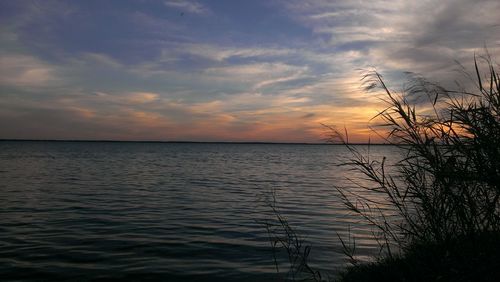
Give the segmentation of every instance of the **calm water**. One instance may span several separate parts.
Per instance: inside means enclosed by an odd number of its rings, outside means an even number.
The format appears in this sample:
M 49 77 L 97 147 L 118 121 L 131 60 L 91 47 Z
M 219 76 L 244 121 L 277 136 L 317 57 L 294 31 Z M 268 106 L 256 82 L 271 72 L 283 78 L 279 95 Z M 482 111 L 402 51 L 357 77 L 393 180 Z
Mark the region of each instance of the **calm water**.
M 0 142 L 0 275 L 1 279 L 65 280 L 114 279 L 141 280 L 149 279 L 213 281 L 230 280 L 251 281 L 278 279 L 273 262 L 272 249 L 265 229 L 260 220 L 273 217 L 264 201 L 274 188 L 282 212 L 312 248 L 311 263 L 318 269 L 331 272 L 338 270 L 346 261 L 342 255 L 336 233 L 345 234 L 349 225 L 356 236 L 358 253 L 361 257 L 377 253 L 377 244 L 371 237 L 371 229 L 349 214 L 337 198 L 333 185 L 343 183 L 345 177 L 353 175 L 344 167 L 335 166 L 350 154 L 341 146 L 301 145 L 123 143 L 94 142 Z M 397 156 L 391 146 L 371 146 L 371 154 L 375 156 Z

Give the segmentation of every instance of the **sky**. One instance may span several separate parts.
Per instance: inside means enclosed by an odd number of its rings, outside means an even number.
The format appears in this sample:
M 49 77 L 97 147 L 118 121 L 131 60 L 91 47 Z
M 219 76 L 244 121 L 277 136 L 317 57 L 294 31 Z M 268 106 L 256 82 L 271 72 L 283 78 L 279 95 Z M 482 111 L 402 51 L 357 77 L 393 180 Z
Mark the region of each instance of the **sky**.
M 404 72 L 411 71 L 448 86 L 456 79 L 457 61 L 469 67 L 475 53 L 483 53 L 485 45 L 494 59 L 500 58 L 500 1 L 399 1 L 254 0 L 250 1 L 225 0 L 197 1 L 108 0 L 58 1 L 1 0 L 0 5 L 0 139 L 204 141 L 317 142 L 322 142 L 328 132 L 322 123 L 348 129 L 351 140 L 358 142 L 376 141 L 371 118 L 385 106 L 377 93 L 363 91 L 361 79 L 363 71 L 374 69 L 382 73 L 391 88 L 398 89 L 404 84 Z

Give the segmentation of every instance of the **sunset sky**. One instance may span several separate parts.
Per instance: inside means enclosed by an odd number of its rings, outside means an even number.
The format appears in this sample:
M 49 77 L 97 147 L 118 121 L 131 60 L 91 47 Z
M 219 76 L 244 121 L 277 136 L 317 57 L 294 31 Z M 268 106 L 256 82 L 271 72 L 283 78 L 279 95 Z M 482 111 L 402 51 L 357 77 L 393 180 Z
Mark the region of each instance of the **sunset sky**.
M 360 70 L 374 67 L 382 73 L 393 88 L 402 87 L 403 71 L 413 71 L 445 84 L 450 84 L 456 75 L 457 60 L 468 66 L 475 52 L 481 52 L 485 44 L 494 58 L 500 59 L 500 1 L 354 1 L 286 0 L 239 1 L 233 0 L 187 1 L 121 1 L 29 1 L 5 0 L 0 2 L 0 139 L 57 139 L 235 141 L 321 142 L 325 132 L 322 123 L 348 128 L 353 140 L 363 142 L 368 140 L 370 118 L 383 107 L 376 94 L 362 91 Z

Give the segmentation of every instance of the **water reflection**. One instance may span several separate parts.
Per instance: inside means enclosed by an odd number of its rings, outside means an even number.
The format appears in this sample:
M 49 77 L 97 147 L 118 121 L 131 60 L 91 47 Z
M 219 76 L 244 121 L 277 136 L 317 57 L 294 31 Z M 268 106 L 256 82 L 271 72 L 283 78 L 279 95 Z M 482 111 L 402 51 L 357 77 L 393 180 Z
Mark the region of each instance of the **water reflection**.
M 356 237 L 359 256 L 367 256 L 378 251 L 378 246 L 371 236 L 371 227 L 361 222 L 359 218 L 349 214 L 336 195 L 333 185 L 344 185 L 346 176 L 356 177 L 347 168 L 337 165 L 350 155 L 342 146 L 207 144 L 105 143 L 21 142 L 0 142 L 0 202 L 0 276 L 22 278 L 30 273 L 52 278 L 102 278 L 117 274 L 129 277 L 150 274 L 152 278 L 165 277 L 175 278 L 198 277 L 208 279 L 266 279 L 275 276 L 272 254 L 266 231 L 258 221 L 273 216 L 262 198 L 272 190 L 276 190 L 281 210 L 297 230 L 313 247 L 311 262 L 317 269 L 330 271 L 346 263 L 346 259 L 338 252 L 340 247 L 336 233 L 345 234 L 348 225 Z M 373 146 L 370 151 L 373 156 L 398 156 L 390 146 Z

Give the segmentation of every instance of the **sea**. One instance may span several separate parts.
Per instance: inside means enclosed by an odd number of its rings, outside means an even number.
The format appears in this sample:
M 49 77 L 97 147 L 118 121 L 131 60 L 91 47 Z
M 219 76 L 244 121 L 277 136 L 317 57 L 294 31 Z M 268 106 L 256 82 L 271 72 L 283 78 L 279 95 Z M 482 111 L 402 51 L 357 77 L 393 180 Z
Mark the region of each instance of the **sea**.
M 375 228 L 347 209 L 338 192 L 344 189 L 354 196 L 365 192 L 354 183 L 371 185 L 363 176 L 346 164 L 353 154 L 342 145 L 298 144 L 180 143 L 139 142 L 0 141 L 0 280 L 16 281 L 279 281 L 289 277 L 288 255 L 268 229 L 279 217 L 284 218 L 304 247 L 311 247 L 307 263 L 326 277 L 336 275 L 350 263 L 344 252 L 340 238 L 347 244 L 355 243 L 356 258 L 362 261 L 372 260 L 380 251 Z M 386 157 L 388 170 L 396 170 L 393 165 L 402 156 L 396 147 L 386 145 L 355 145 L 358 150 L 373 160 L 381 160 Z

